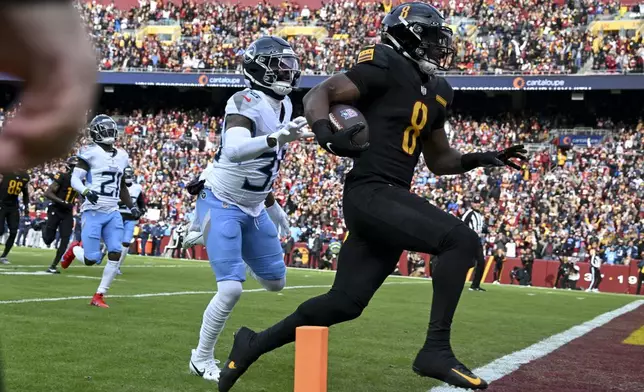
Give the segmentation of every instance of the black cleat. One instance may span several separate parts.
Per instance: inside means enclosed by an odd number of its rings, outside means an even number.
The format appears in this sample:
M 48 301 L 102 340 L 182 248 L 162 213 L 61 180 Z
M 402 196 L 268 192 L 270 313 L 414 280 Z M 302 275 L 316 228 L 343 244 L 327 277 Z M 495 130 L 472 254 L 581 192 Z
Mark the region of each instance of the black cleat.
M 474 374 L 464 365 L 457 360 L 451 350 L 435 351 L 429 351 L 421 350 L 417 356 L 412 367 L 414 372 L 423 377 L 429 377 L 437 379 L 456 387 L 474 389 L 485 389 L 489 386 L 487 382 Z
M 49 267 L 46 271 L 47 273 L 54 274 L 60 274 L 60 271 L 55 267 Z
M 221 371 L 218 383 L 219 392 L 227 392 L 233 387 L 236 382 L 245 372 L 260 356 L 255 354 L 251 344 L 257 334 L 248 328 L 242 326 L 235 334 L 232 348 L 227 360 L 224 365 Z

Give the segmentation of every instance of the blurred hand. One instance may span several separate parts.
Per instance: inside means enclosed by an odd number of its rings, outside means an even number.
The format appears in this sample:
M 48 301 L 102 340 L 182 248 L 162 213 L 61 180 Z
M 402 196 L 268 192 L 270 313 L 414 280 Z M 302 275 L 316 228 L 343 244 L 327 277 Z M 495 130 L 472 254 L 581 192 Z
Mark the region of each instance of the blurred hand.
M 70 150 L 86 120 L 87 113 L 92 108 L 96 98 L 96 63 L 91 45 L 77 13 L 69 1 L 53 3 L 39 2 L 3 4 L 0 7 L 0 72 L 6 72 L 24 80 L 24 87 L 19 99 L 20 104 L 14 118 L 8 120 L 0 134 L 0 171 L 6 172 L 33 167 L 64 154 Z

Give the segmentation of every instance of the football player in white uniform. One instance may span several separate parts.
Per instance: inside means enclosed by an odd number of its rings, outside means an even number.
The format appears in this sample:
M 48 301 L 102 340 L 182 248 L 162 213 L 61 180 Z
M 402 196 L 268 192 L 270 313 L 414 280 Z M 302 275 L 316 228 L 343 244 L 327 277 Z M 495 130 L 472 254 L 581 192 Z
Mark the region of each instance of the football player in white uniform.
M 284 287 L 286 270 L 277 228 L 266 211 L 265 201 L 271 192 L 286 143 L 313 135 L 305 130 L 306 121 L 302 116 L 291 120 L 292 105 L 288 95 L 297 84 L 300 75 L 299 62 L 291 46 L 279 37 L 265 36 L 252 43 L 244 53 L 243 70 L 249 88 L 234 94 L 227 102 L 224 128 L 221 144 L 209 173 L 205 176 L 204 189 L 200 191 L 196 205 L 197 219 L 201 227 L 208 255 L 217 280 L 217 293 L 206 308 L 201 326 L 199 344 L 192 352 L 189 368 L 192 373 L 211 381 L 218 381 L 219 373 L 214 356 L 214 347 L 227 319 L 242 293 L 242 283 L 246 278 L 246 264 L 250 267 L 255 278 L 269 291 L 279 291 Z M 284 213 L 278 203 L 269 203 L 271 210 Z
M 86 265 L 95 265 L 101 258 L 101 238 L 104 242 L 108 252 L 108 262 L 104 270 L 101 282 L 90 304 L 104 308 L 110 307 L 104 302 L 103 297 L 117 274 L 119 262 L 122 253 L 123 223 L 118 205 L 120 201 L 128 207 L 132 216 L 138 218 L 141 212 L 133 203 L 123 176 L 124 171 L 129 165 L 129 158 L 126 152 L 113 146 L 118 134 L 117 125 L 111 117 L 104 115 L 98 115 L 91 122 L 89 128 L 90 136 L 94 143 L 81 148 L 78 155 L 79 161 L 72 173 L 71 186 L 86 199 L 81 207 L 82 218 L 82 246 L 75 246 L 72 251 L 75 257 Z
M 119 209 L 123 222 L 124 229 L 123 231 L 122 248 L 118 266 L 118 274 L 121 274 L 120 268 L 127 255 L 134 236 L 134 229 L 140 217 L 132 214 L 130 210 L 122 201 L 119 205 Z M 136 206 L 141 216 L 146 212 L 145 199 L 142 185 L 134 181 L 135 175 L 132 167 L 127 167 L 124 171 L 123 178 L 132 201 L 132 204 Z

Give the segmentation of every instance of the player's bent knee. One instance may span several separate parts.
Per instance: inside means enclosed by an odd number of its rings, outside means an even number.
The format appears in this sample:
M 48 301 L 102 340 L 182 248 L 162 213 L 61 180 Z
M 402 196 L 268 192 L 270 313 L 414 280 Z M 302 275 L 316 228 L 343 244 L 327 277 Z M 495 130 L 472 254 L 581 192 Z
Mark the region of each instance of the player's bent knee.
M 231 309 L 239 300 L 243 291 L 242 283 L 237 281 L 227 280 L 229 281 L 221 281 L 217 283 L 217 294 L 220 298 L 221 302 Z
M 474 254 L 481 245 L 480 238 L 477 233 L 465 225 L 461 224 L 452 229 L 446 236 L 443 242 L 444 246 L 444 250 L 459 248 L 470 250 Z
M 258 280 L 265 290 L 272 292 L 276 292 L 280 291 L 285 287 L 286 279 L 285 277 L 277 280 L 272 280 L 258 279 Z
M 123 242 L 122 245 L 124 248 L 128 248 L 130 247 L 130 243 Z
M 344 292 L 332 289 L 328 293 L 305 302 L 298 307 L 297 311 L 307 319 L 307 324 L 318 326 L 328 326 L 358 318 L 362 313 L 366 305 L 363 305 L 356 299 Z
M 108 259 L 113 261 L 117 261 L 119 260 L 121 256 L 121 252 L 108 252 Z

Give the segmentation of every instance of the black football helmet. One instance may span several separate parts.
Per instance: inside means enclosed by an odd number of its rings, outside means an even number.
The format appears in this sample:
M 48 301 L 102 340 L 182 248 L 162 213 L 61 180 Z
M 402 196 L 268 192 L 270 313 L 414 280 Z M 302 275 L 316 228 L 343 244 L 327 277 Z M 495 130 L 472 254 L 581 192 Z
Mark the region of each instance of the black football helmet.
M 243 57 L 243 72 L 247 82 L 251 88 L 256 88 L 261 91 L 280 97 L 286 96 L 298 85 L 301 73 L 299 61 L 293 49 L 289 43 L 283 39 L 275 36 L 266 36 L 260 38 L 252 43 L 245 51 Z
M 73 171 L 74 167 L 78 164 L 78 157 L 76 156 L 72 156 L 68 158 L 67 158 L 65 162 L 65 166 L 69 172 Z
M 116 122 L 109 116 L 101 114 L 93 118 L 89 126 L 89 134 L 94 143 L 108 145 L 112 145 L 115 143 L 118 133 L 118 128 Z
M 135 176 L 134 171 L 132 167 L 129 166 L 124 169 L 124 181 L 127 186 L 131 186 L 134 182 L 134 178 Z
M 437 70 L 447 70 L 451 64 L 454 53 L 452 42 L 453 31 L 445 23 L 445 19 L 439 10 L 428 4 L 417 2 L 401 4 L 390 11 L 383 20 L 381 38 L 382 42 L 389 45 L 406 57 L 415 62 L 423 73 L 431 75 Z

